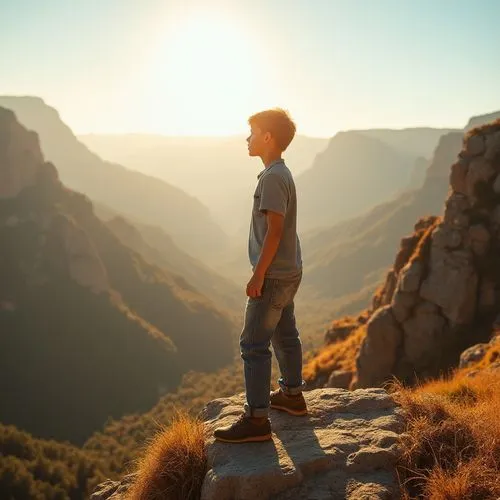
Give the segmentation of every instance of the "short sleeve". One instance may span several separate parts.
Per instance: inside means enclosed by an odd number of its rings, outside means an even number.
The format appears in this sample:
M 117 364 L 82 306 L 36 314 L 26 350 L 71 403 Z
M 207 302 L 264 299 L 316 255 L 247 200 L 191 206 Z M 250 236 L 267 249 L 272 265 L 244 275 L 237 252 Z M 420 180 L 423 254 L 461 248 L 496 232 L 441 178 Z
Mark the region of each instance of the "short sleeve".
M 282 176 L 274 174 L 267 174 L 263 180 L 261 193 L 259 210 L 264 212 L 269 210 L 270 211 L 278 213 L 285 216 L 288 204 L 288 191 L 285 180 Z

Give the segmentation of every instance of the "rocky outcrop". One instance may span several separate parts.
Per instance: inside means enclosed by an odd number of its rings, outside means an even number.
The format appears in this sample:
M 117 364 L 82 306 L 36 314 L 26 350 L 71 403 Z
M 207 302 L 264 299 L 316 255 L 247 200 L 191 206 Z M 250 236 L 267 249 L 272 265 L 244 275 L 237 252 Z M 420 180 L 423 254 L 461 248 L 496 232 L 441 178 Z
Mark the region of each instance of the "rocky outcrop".
M 243 395 L 212 401 L 203 412 L 207 430 L 209 469 L 205 479 L 201 496 L 202 500 L 254 500 L 257 490 L 261 499 L 337 498 L 341 499 L 382 498 L 393 498 L 397 489 L 394 474 L 394 464 L 398 457 L 398 434 L 401 429 L 401 416 L 391 397 L 383 389 L 368 389 L 351 392 L 340 389 L 323 389 L 307 392 L 306 397 L 310 414 L 299 419 L 279 412 L 272 412 L 273 441 L 256 445 L 246 444 L 236 446 L 216 442 L 210 437 L 215 427 L 229 423 L 241 409 L 243 402 Z
M 394 467 L 400 455 L 399 436 L 403 429 L 403 414 L 390 395 L 383 389 L 374 388 L 351 391 L 339 389 L 318 389 L 305 393 L 310 414 L 303 417 L 295 417 L 273 410 L 271 415 L 274 440 L 262 443 L 227 444 L 214 441 L 213 432 L 216 427 L 230 423 L 241 411 L 245 394 L 213 400 L 203 410 L 200 415 L 205 424 L 208 468 L 202 487 L 201 500 L 248 500 L 261 499 L 288 500 L 307 499 L 370 500 L 399 498 L 399 489 Z M 128 475 L 121 481 L 108 481 L 98 486 L 91 500 L 125 500 L 134 475 Z
M 128 492 L 135 479 L 136 475 L 132 473 L 125 476 L 119 481 L 108 480 L 98 485 L 98 486 L 90 498 L 92 500 L 126 500 Z
M 374 298 L 374 312 L 366 326 L 366 336 L 357 359 L 357 378 L 352 387 L 369 387 L 381 384 L 392 375 L 404 379 L 437 375 L 439 371 L 458 363 L 459 354 L 464 348 L 478 340 L 470 337 L 474 323 L 487 321 L 500 308 L 500 190 L 497 186 L 500 182 L 500 121 L 473 130 L 464 138 L 462 150 L 450 171 L 450 189 L 442 218 L 426 218 L 419 222 L 414 236 L 403 240 L 400 251 L 386 281 Z
M 494 332 L 489 342 L 481 343 L 472 346 L 467 349 L 461 354 L 460 359 L 459 368 L 466 370 L 470 370 L 468 374 L 471 375 L 475 375 L 481 369 L 496 370 L 500 370 L 500 329 L 497 328 Z

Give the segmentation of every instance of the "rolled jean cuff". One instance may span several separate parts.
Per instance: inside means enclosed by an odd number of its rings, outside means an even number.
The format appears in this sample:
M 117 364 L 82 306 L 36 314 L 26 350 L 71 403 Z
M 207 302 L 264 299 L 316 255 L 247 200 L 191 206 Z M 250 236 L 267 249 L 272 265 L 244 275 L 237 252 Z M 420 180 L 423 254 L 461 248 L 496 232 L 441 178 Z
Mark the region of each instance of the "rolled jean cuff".
M 268 417 L 269 413 L 269 407 L 261 408 L 251 408 L 248 404 L 244 403 L 245 416 L 250 417 Z
M 306 384 L 304 380 L 303 380 L 301 385 L 296 387 L 292 387 L 285 385 L 282 378 L 281 377 L 278 381 L 279 386 L 283 393 L 287 394 L 288 395 L 297 395 L 301 393 L 305 388 Z

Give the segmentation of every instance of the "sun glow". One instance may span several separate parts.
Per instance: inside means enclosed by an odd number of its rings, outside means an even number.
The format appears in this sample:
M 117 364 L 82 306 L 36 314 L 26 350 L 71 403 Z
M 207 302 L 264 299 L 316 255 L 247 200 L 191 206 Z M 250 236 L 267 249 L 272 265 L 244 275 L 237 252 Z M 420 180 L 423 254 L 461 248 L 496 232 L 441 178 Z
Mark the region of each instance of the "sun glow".
M 269 82 L 264 81 L 270 73 L 264 52 L 255 33 L 251 33 L 235 20 L 208 13 L 203 14 L 197 13 L 179 21 L 163 38 L 156 48 L 149 72 L 152 90 L 148 120 L 159 131 L 168 123 L 168 133 L 183 135 L 217 135 L 239 133 L 246 130 L 246 118 L 258 108 L 273 105 Z

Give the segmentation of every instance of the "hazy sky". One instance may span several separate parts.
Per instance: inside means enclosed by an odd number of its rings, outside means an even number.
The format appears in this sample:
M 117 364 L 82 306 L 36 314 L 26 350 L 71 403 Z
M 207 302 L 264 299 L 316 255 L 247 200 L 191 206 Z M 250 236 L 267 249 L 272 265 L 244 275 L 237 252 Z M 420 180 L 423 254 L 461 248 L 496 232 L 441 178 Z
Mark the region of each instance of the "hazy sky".
M 245 132 L 248 114 L 274 104 L 288 108 L 297 122 L 300 134 L 330 136 L 340 129 L 372 127 L 437 126 L 464 126 L 470 115 L 500 110 L 500 28 L 500 0 L 268 0 L 0 0 L 0 94 L 28 94 L 40 96 L 59 110 L 63 119 L 77 132 L 146 132 L 205 135 Z

